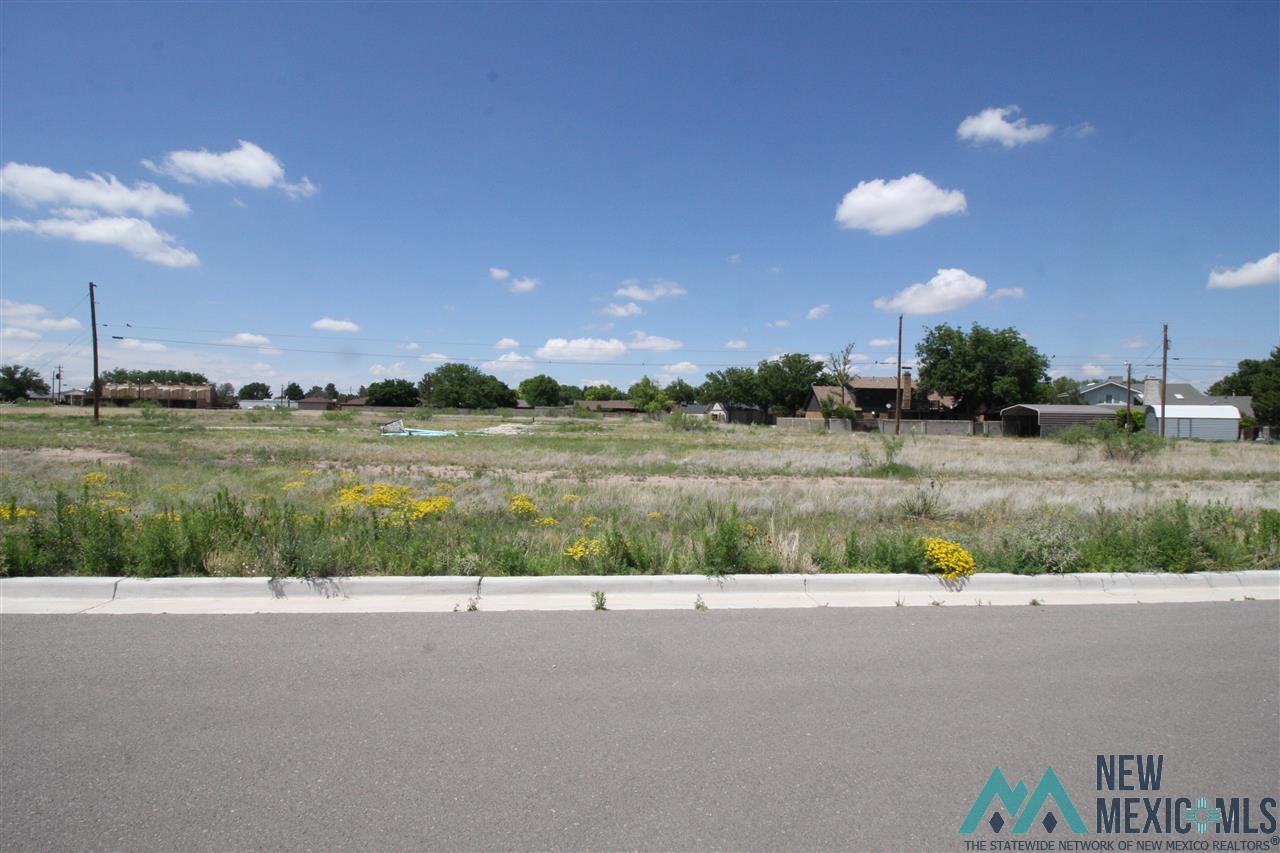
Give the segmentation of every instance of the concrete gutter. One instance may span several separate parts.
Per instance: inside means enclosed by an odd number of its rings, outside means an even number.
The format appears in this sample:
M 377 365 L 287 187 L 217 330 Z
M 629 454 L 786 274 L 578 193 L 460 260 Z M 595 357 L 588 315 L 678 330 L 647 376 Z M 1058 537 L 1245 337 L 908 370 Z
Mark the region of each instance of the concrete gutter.
M 1033 599 L 1042 605 L 1268 600 L 1280 600 L 1280 570 L 1242 572 L 1041 575 L 977 574 L 963 583 L 949 583 L 935 576 L 891 574 L 731 575 L 715 578 L 698 575 L 502 577 L 467 577 L 207 578 L 142 579 L 118 577 L 33 578 L 0 579 L 0 614 L 122 614 L 167 613 L 208 614 L 373 612 L 444 612 L 467 609 L 470 603 L 482 611 L 591 610 L 593 591 L 604 592 L 609 610 L 693 609 L 698 596 L 709 609 L 909 606 L 1030 605 Z

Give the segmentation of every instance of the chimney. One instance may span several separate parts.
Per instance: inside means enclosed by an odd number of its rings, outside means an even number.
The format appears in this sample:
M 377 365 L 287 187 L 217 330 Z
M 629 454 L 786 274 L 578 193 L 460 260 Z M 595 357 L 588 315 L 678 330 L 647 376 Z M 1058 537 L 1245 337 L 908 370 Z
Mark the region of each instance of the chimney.
M 1155 405 L 1160 403 L 1160 379 L 1148 377 L 1143 382 L 1143 403 L 1146 405 Z

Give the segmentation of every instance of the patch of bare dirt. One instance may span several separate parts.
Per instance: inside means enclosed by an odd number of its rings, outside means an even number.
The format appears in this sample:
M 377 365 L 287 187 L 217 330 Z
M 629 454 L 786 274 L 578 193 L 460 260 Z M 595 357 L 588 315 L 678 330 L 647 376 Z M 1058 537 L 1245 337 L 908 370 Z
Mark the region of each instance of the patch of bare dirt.
M 60 462 L 81 463 L 97 463 L 121 465 L 131 465 L 136 461 L 127 453 L 116 451 L 104 451 L 87 448 L 41 448 L 29 449 L 7 448 L 0 450 L 0 458 L 7 456 L 17 457 L 23 454 L 32 454 L 41 458 Z

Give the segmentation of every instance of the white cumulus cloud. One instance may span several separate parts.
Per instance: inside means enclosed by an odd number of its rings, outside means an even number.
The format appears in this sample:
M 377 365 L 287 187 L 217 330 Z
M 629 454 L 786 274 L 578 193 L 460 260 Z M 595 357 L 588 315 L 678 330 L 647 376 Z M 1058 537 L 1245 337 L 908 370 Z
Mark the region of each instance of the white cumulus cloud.
M 225 338 L 220 342 L 238 346 L 266 346 L 271 343 L 268 337 L 258 334 L 246 332 L 240 332 L 229 338 Z
M 540 283 L 540 279 L 531 277 L 518 277 L 509 281 L 507 288 L 511 293 L 525 293 L 532 292 Z
M 622 318 L 624 317 L 644 315 L 645 311 L 634 301 L 623 304 L 611 303 L 605 306 L 599 313 L 609 316 Z
M 319 330 L 339 332 L 359 332 L 361 328 L 359 325 L 347 319 L 339 320 L 326 316 L 310 324 L 313 328 Z
M 657 279 L 652 282 L 650 287 L 643 287 L 637 279 L 631 279 L 622 282 L 622 286 L 614 292 L 615 296 L 647 302 L 666 297 L 682 296 L 687 294 L 687 289 L 675 282 L 661 279 Z
M 133 338 L 124 338 L 118 342 L 118 346 L 123 349 L 150 352 L 164 351 L 168 348 L 163 344 L 157 342 L 145 341 Z
M 691 375 L 699 372 L 697 365 L 686 360 L 663 366 L 663 371 L 668 374 L 677 375 Z
M 1280 281 L 1280 252 L 1275 252 L 1256 261 L 1246 263 L 1239 267 L 1214 269 L 1210 274 L 1207 287 L 1215 289 L 1228 289 L 1251 286 L 1274 284 Z
M 419 361 L 430 362 L 446 362 L 450 360 L 448 356 L 442 353 L 432 352 L 417 357 Z
M 0 169 L 0 195 L 9 196 L 25 207 L 46 206 L 65 206 L 94 209 L 114 214 L 136 213 L 145 216 L 164 214 L 184 214 L 190 211 L 183 197 L 169 193 L 152 183 L 140 182 L 131 187 L 125 185 L 114 176 L 89 173 L 89 178 L 79 178 L 44 167 L 11 162 Z
M 734 339 L 728 341 L 724 344 L 724 348 L 730 350 L 746 350 L 748 345 L 745 340 Z
M 1026 118 L 1019 116 L 1020 108 L 1016 106 L 986 108 L 979 113 L 965 118 L 957 128 L 957 138 L 975 143 L 996 142 L 1008 148 L 1047 139 L 1055 129 L 1050 124 L 1030 124 Z
M 32 341 L 40 340 L 41 336 L 37 333 L 28 329 L 13 327 L 0 327 L 0 339 Z
M 936 275 L 927 282 L 914 284 L 900 291 L 891 298 L 877 298 L 874 302 L 875 307 L 888 311 L 900 311 L 907 314 L 933 314 L 953 310 L 981 299 L 986 294 L 987 284 L 985 280 L 971 275 L 962 269 L 939 269 Z
M 830 309 L 830 304 L 822 304 L 809 309 L 806 313 L 806 319 L 811 320 L 817 320 L 827 315 Z
M 374 376 L 388 376 L 400 374 L 404 373 L 404 365 L 400 361 L 388 366 L 378 363 L 371 365 L 368 372 Z
M 61 218 L 50 218 L 38 220 L 0 219 L 0 231 L 29 232 L 40 236 L 116 246 L 143 260 L 165 266 L 177 268 L 199 265 L 199 259 L 194 253 L 176 244 L 172 236 L 157 229 L 148 221 L 130 217 L 100 217 L 86 218 L 83 211 L 69 211 Z
M 514 352 L 509 352 L 502 354 L 498 359 L 484 362 L 480 365 L 481 369 L 494 373 L 509 374 L 531 372 L 535 369 L 535 363 L 533 359 Z
M 864 230 L 880 236 L 890 235 L 923 226 L 935 217 L 966 212 L 967 202 L 962 191 L 941 189 L 926 177 L 915 173 L 893 180 L 876 179 L 861 182 L 844 196 L 836 212 L 835 220 L 842 228 Z
M 71 317 L 56 318 L 49 316 L 48 310 L 42 305 L 18 302 L 0 297 L 0 324 L 36 331 L 68 331 L 82 329 L 81 321 Z
M 869 345 L 873 347 L 882 347 L 896 345 L 896 339 L 880 338 L 876 338 L 871 340 Z
M 681 341 L 659 336 L 649 335 L 641 331 L 632 332 L 632 339 L 628 344 L 629 348 L 637 350 L 647 350 L 663 352 L 681 348 L 683 344 Z
M 534 352 L 539 359 L 567 361 L 608 361 L 623 355 L 627 349 L 627 344 L 617 339 L 577 338 L 573 339 L 551 338 L 542 346 Z
M 490 267 L 488 270 L 491 279 L 495 281 L 502 281 L 508 279 L 512 273 L 507 269 L 495 267 Z
M 225 152 L 211 152 L 206 149 L 171 151 L 157 164 L 149 160 L 142 160 L 143 165 L 157 174 L 162 174 L 184 183 L 214 183 L 246 186 L 259 189 L 277 187 L 293 197 L 312 196 L 318 189 L 306 176 L 293 183 L 286 180 L 284 167 L 276 157 L 256 144 L 239 139 L 239 147 Z
M 509 337 L 503 337 L 494 344 L 494 348 L 502 350 L 505 349 L 517 349 L 520 345 L 519 341 Z

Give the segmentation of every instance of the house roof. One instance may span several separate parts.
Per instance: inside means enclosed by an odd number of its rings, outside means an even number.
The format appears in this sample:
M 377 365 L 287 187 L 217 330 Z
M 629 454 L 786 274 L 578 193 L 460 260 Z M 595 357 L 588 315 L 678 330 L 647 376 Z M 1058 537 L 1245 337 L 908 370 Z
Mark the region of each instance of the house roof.
M 1166 404 L 1164 408 L 1166 418 L 1219 419 L 1240 420 L 1240 412 L 1235 406 L 1222 404 L 1198 405 L 1184 405 Z M 1148 413 L 1154 413 L 1158 418 L 1162 407 L 1158 404 L 1145 406 Z
M 1082 386 L 1078 390 L 1082 392 L 1090 391 L 1103 386 L 1112 385 L 1122 389 L 1126 388 L 1124 381 L 1122 379 L 1108 378 L 1108 379 Z M 1129 390 L 1141 393 L 1143 386 L 1141 382 L 1136 382 L 1128 387 Z
M 835 402 L 841 400 L 841 390 L 840 386 L 830 385 L 811 385 L 811 391 L 812 395 L 820 404 L 829 400 Z M 846 387 L 845 392 L 848 402 L 852 404 L 856 395 L 855 389 L 851 385 Z
M 1113 407 L 1088 405 L 1066 404 L 1019 404 L 1001 409 L 1001 416 L 1023 414 L 1030 412 L 1034 412 L 1039 415 L 1046 414 L 1062 414 L 1095 415 L 1108 418 L 1115 417 L 1115 411 Z
M 680 412 L 687 414 L 705 414 L 710 406 L 703 404 L 683 404 L 678 407 Z
M 1235 406 L 1240 412 L 1242 416 L 1246 416 L 1253 417 L 1252 397 L 1249 395 L 1227 395 L 1223 396 L 1208 397 L 1212 405 L 1228 405 Z
M 332 400 L 325 396 L 309 396 L 303 398 L 298 401 L 299 403 L 306 402 L 310 403 L 323 402 L 323 403 L 336 402 L 336 400 Z

